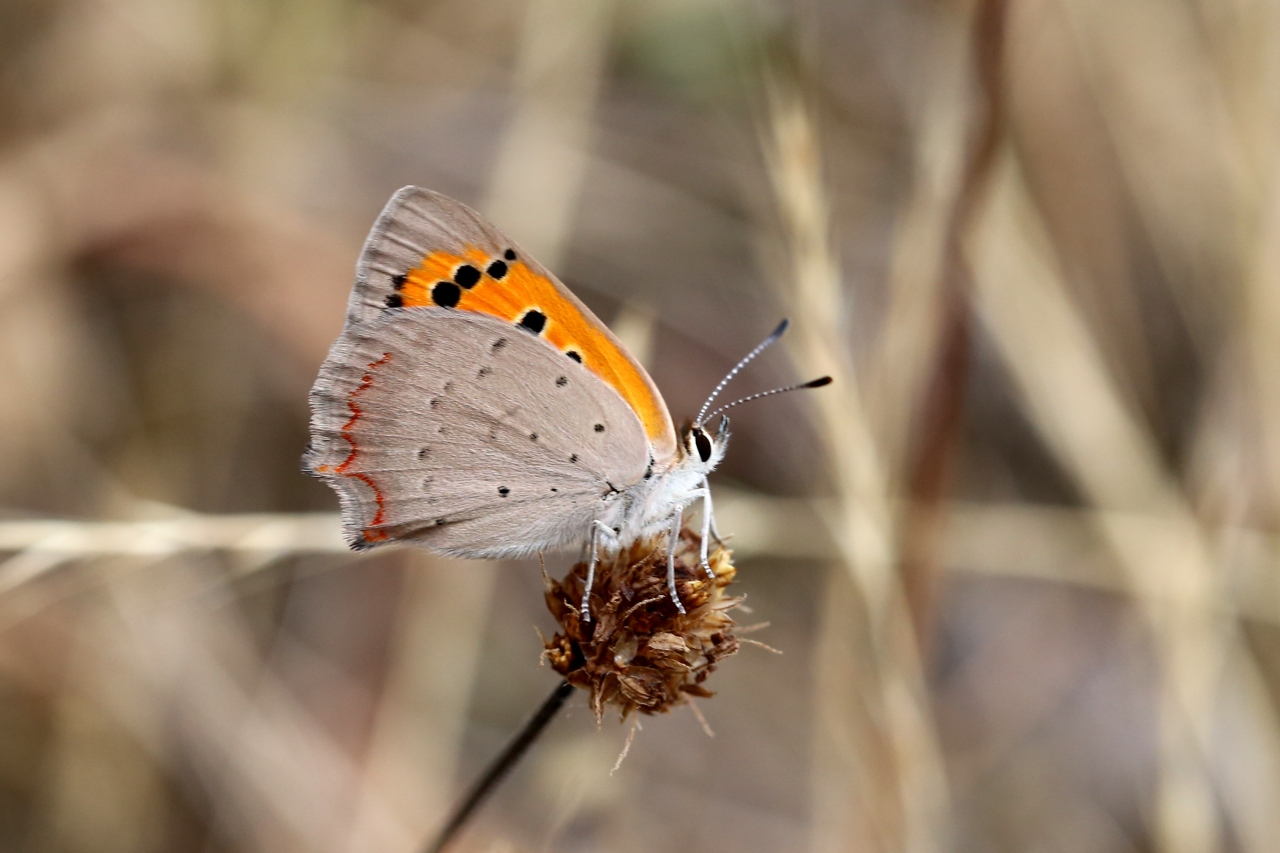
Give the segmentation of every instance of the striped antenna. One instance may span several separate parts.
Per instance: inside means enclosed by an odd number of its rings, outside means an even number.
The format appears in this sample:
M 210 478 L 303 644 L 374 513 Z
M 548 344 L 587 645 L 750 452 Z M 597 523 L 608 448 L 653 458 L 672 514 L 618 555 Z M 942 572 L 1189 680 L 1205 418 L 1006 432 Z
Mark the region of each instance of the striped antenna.
M 789 325 L 789 319 L 783 319 L 773 332 L 742 359 L 738 363 L 718 384 L 704 403 L 694 421 L 695 425 L 701 426 L 707 422 L 704 416 L 708 409 L 728 383 L 748 364 L 757 356 L 781 337 Z
M 774 395 L 798 390 L 823 387 L 830 384 L 833 379 L 829 376 L 824 376 L 805 383 L 788 386 L 757 393 L 722 406 L 713 411 L 707 418 L 714 418 L 718 414 L 738 405 L 755 400 Z

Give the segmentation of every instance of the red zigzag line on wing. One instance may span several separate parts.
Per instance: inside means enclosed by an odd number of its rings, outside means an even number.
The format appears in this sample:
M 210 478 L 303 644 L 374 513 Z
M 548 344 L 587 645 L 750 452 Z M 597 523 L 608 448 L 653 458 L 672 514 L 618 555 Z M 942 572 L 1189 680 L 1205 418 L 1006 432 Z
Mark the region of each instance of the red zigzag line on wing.
M 367 541 L 379 541 L 384 540 L 388 537 L 384 532 L 373 529 L 385 522 L 385 498 L 378 486 L 368 474 L 361 472 L 348 473 L 347 469 L 353 464 L 359 453 L 359 447 L 351 432 L 364 411 L 355 400 L 370 387 L 373 379 L 373 371 L 391 360 L 391 353 L 387 352 L 379 359 L 367 365 L 367 372 L 363 375 L 360 385 L 348 395 L 348 407 L 352 415 L 341 428 L 340 432 L 351 448 L 349 455 L 334 471 L 359 480 L 369 486 L 373 492 L 377 508 L 374 518 L 362 533 Z

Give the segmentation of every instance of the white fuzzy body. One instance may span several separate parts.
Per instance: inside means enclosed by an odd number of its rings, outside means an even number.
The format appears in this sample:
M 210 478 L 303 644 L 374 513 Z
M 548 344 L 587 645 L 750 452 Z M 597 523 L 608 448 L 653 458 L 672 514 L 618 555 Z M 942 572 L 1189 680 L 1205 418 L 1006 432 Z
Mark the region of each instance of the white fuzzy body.
M 614 548 L 625 548 L 635 543 L 669 531 L 686 509 L 700 497 L 707 476 L 719 460 L 716 455 L 707 463 L 703 463 L 695 456 L 684 453 L 668 471 L 654 474 L 649 478 L 620 491 L 607 500 L 599 521 L 612 531 L 616 531 L 614 540 L 601 543 Z

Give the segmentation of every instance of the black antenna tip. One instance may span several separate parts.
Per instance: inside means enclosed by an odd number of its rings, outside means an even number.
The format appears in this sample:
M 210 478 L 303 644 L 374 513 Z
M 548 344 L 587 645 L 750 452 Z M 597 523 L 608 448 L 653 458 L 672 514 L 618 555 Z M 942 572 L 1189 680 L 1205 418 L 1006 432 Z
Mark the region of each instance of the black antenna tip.
M 771 339 L 775 340 L 782 336 L 788 327 L 789 325 L 789 318 L 783 318 L 779 324 L 769 337 Z
M 828 376 L 824 376 L 806 383 L 799 387 L 807 389 L 817 388 L 826 386 L 832 383 L 832 377 Z

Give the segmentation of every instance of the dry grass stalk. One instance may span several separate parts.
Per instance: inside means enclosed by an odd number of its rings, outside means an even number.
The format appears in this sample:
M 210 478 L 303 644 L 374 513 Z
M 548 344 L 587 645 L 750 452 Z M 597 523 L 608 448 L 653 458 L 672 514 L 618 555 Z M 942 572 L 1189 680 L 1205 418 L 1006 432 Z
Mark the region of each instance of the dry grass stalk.
M 872 682 L 859 687 L 861 701 L 877 708 L 870 716 L 881 722 L 857 738 L 876 745 L 866 754 L 851 756 L 873 779 L 863 784 L 877 801 L 863 818 L 880 827 L 874 832 L 887 850 L 928 851 L 938 849 L 947 796 L 941 757 L 930 720 L 929 700 L 904 591 L 895 570 L 895 517 L 887 470 L 864 407 L 859 378 L 853 368 L 853 352 L 844 336 L 845 301 L 839 268 L 831 243 L 829 209 L 822 177 L 822 156 L 817 128 L 804 94 L 783 74 L 778 74 L 769 85 L 770 135 L 765 141 L 769 173 L 790 242 L 792 292 L 785 294 L 797 317 L 797 333 L 791 342 L 806 370 L 833 375 L 836 387 L 814 398 L 827 451 L 832 462 L 838 498 L 825 519 L 868 622 L 864 628 L 869 657 L 861 663 Z M 861 678 L 847 671 L 829 673 L 824 666 L 822 678 Z
M 1120 526 L 1104 523 L 1100 532 L 1113 546 L 1150 631 L 1162 664 L 1161 738 L 1162 744 L 1157 829 L 1162 851 L 1194 853 L 1221 848 L 1210 758 L 1219 680 L 1229 659 L 1250 669 L 1250 655 L 1235 653 L 1238 635 L 1205 532 L 1159 457 L 1153 439 L 1130 414 L 1126 402 L 1109 377 L 1088 328 L 1069 301 L 1013 161 L 1006 161 L 980 236 L 971 247 L 980 276 L 983 316 L 1024 396 L 1029 414 L 1097 508 L 1147 512 L 1165 519 L 1159 535 L 1131 536 Z M 1266 728 L 1274 728 L 1274 712 L 1266 712 Z M 1046 343 L 1056 358 L 1039 357 Z

